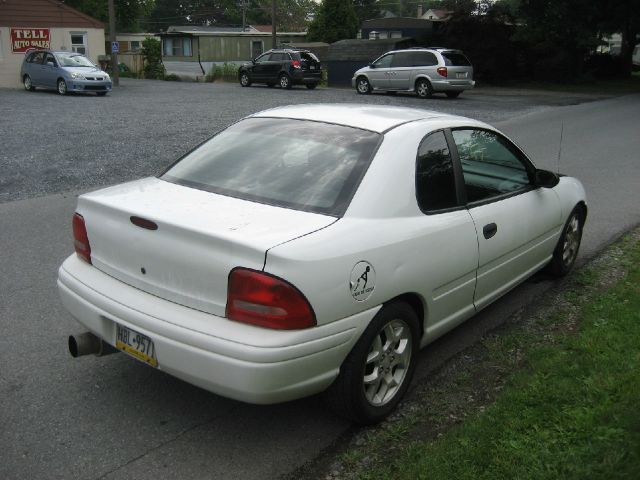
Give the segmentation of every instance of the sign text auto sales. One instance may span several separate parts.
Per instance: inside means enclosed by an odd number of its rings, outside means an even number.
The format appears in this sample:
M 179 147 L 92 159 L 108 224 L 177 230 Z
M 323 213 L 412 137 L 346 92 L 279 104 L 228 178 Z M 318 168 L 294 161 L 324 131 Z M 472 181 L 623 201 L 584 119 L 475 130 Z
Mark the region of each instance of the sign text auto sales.
M 32 48 L 39 48 L 50 49 L 50 28 L 11 28 L 11 44 L 13 53 L 23 53 Z

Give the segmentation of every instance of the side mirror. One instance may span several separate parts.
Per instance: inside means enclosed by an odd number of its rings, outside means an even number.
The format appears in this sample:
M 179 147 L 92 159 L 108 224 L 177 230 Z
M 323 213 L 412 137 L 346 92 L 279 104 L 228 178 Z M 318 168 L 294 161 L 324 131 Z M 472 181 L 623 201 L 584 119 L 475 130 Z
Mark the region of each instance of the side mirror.
M 55 63 L 52 61 L 48 61 L 46 62 L 47 64 L 48 65 L 52 67 L 55 67 Z
M 374 69 L 376 68 L 375 64 L 371 63 L 367 65 L 370 66 L 368 67 Z
M 558 175 L 550 171 L 538 169 L 535 173 L 535 185 L 539 187 L 548 188 L 553 188 L 559 183 L 559 179 Z

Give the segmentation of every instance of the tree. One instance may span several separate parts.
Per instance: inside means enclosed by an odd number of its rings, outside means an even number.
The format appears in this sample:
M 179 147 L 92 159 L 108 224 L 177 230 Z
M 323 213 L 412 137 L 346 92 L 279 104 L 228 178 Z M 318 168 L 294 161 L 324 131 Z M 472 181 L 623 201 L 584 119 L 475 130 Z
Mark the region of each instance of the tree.
M 159 40 L 149 37 L 144 40 L 142 44 L 142 53 L 144 60 L 144 74 L 146 79 L 163 79 L 165 74 L 165 70 L 161 60 L 161 44 Z
M 625 73 L 630 74 L 632 70 L 632 59 L 634 47 L 638 41 L 638 36 L 640 33 L 640 0 L 600 0 L 601 8 L 599 27 L 602 33 L 606 34 L 621 33 L 622 39 L 620 57 L 625 69 Z
M 318 9 L 316 16 L 309 26 L 307 37 L 309 41 L 322 41 L 328 43 L 332 43 L 339 40 L 354 38 L 359 28 L 358 18 L 352 0 L 324 0 Z
M 156 31 L 165 30 L 170 26 L 175 25 L 236 26 L 242 25 L 243 11 L 243 0 L 185 0 L 178 2 L 174 0 L 156 0 L 155 7 L 149 16 L 148 25 Z M 277 0 L 276 30 L 297 30 L 306 28 L 308 15 L 314 10 L 316 3 L 312 0 Z M 244 0 L 245 20 L 247 25 L 271 25 L 271 0 Z
M 149 15 L 155 4 L 155 0 L 114 0 L 116 12 L 116 30 L 120 32 L 135 32 L 141 29 L 139 20 L 143 19 Z M 108 9 L 106 0 L 65 0 L 65 4 L 95 18 L 108 24 Z
M 358 19 L 359 27 L 363 21 L 371 19 L 379 18 L 381 11 L 377 0 L 354 0 L 353 2 L 355 10 Z

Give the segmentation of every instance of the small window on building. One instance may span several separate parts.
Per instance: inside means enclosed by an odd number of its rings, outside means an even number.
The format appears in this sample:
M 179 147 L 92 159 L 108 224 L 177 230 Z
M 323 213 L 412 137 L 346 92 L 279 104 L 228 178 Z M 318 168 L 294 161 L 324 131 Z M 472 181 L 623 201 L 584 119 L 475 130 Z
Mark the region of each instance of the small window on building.
M 402 38 L 402 32 L 400 31 L 393 31 L 389 33 L 389 38 Z
M 141 42 L 139 41 L 130 41 L 130 50 L 132 51 L 136 51 L 140 50 L 141 46 Z
M 251 56 L 252 58 L 256 58 L 262 54 L 264 50 L 263 41 L 259 40 L 260 41 L 252 41 L 251 44 Z
M 447 142 L 443 132 L 439 131 L 425 137 L 419 147 L 416 168 L 416 195 L 420 209 L 425 212 L 430 212 L 452 208 L 458 206 L 453 166 Z
M 163 52 L 164 56 L 192 56 L 192 51 L 191 38 L 185 37 L 173 37 L 169 38 L 163 38 Z
M 87 46 L 87 38 L 86 33 L 82 32 L 71 32 L 71 48 L 73 52 L 82 54 L 86 56 L 88 51 Z

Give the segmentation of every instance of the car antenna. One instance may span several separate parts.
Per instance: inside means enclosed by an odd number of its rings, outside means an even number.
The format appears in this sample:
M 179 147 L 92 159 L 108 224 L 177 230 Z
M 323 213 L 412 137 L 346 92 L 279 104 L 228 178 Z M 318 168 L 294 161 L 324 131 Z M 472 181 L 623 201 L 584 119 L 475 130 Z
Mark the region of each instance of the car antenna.
M 560 164 L 562 147 L 563 137 L 563 132 L 564 122 L 561 122 L 561 126 L 560 139 L 558 155 L 557 160 L 557 170 L 558 176 L 560 173 Z

